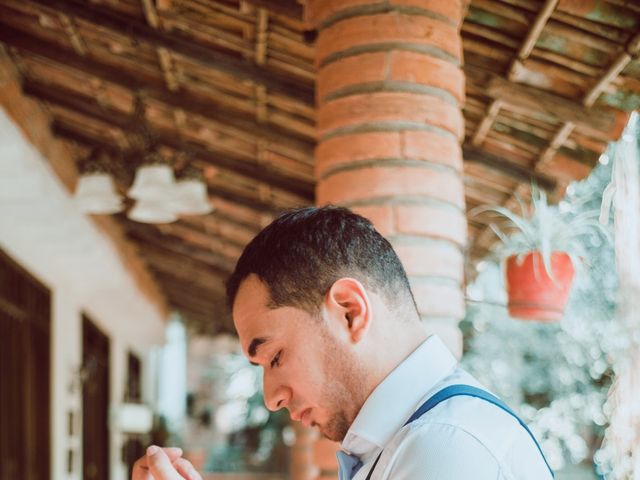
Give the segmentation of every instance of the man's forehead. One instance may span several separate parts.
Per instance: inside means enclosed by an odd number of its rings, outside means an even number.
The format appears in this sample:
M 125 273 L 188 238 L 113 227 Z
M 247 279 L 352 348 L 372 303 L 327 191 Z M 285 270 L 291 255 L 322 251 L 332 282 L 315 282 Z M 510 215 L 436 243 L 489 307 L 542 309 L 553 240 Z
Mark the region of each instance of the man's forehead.
M 232 308 L 233 317 L 235 322 L 239 319 L 252 315 L 262 310 L 266 309 L 269 301 L 269 295 L 267 286 L 261 281 L 257 275 L 251 274 L 240 283 Z
M 247 353 L 251 342 L 255 338 L 259 338 L 263 337 L 264 323 L 269 312 L 268 303 L 269 299 L 268 290 L 265 284 L 261 281 L 257 275 L 251 274 L 241 282 L 234 302 L 232 311 L 234 324 L 238 334 L 243 350 Z

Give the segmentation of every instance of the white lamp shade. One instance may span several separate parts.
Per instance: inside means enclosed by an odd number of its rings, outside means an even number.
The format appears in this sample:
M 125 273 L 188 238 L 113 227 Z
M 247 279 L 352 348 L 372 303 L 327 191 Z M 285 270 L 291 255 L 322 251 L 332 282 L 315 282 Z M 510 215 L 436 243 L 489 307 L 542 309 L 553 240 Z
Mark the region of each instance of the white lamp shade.
M 167 203 L 158 201 L 140 199 L 142 200 L 137 200 L 135 205 L 128 213 L 128 218 L 137 222 L 155 224 L 171 223 L 177 220 L 177 216 Z
M 137 170 L 133 185 L 128 193 L 128 197 L 139 200 L 155 200 L 153 201 L 167 200 L 173 193 L 173 189 L 175 185 L 175 180 L 173 171 L 170 166 L 161 164 L 155 164 L 153 165 L 144 165 Z
M 210 213 L 213 209 L 209 202 L 207 192 L 207 186 L 203 181 L 195 179 L 184 179 L 177 182 L 175 188 L 175 194 L 172 203 L 172 207 L 176 213 L 187 215 L 204 215 Z
M 104 173 L 91 173 L 80 176 L 76 189 L 74 197 L 75 202 L 83 213 L 96 214 L 113 214 L 122 211 L 122 198 L 116 193 L 111 175 Z

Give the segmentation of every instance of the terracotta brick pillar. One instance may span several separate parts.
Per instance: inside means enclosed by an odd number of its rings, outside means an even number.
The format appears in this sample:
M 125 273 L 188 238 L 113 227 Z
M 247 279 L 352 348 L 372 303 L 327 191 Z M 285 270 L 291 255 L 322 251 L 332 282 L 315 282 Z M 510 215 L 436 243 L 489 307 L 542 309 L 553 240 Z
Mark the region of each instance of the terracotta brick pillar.
M 307 0 L 307 21 L 318 29 L 316 61 L 317 65 L 318 145 L 316 152 L 317 204 L 338 204 L 347 206 L 369 218 L 394 245 L 408 273 L 421 316 L 429 329 L 438 333 L 456 354 L 461 354 L 461 335 L 457 325 L 464 314 L 463 284 L 463 254 L 466 238 L 466 225 L 460 142 L 465 132 L 461 107 L 464 98 L 464 76 L 461 66 L 461 38 L 459 33 L 463 12 L 463 0 Z
M 455 354 L 461 354 L 461 335 L 457 325 L 464 314 L 463 283 L 463 251 L 467 239 L 460 141 L 465 133 L 461 106 L 464 99 L 464 77 L 461 67 L 461 39 L 459 31 L 463 14 L 463 0 L 306 0 L 306 21 L 319 31 L 316 44 L 318 127 L 318 146 L 316 151 L 317 201 L 319 205 L 331 203 L 347 206 L 369 218 L 395 247 L 408 273 L 421 316 L 430 330 L 439 333 Z M 339 445 L 320 439 L 315 446 L 315 460 L 323 479 L 337 478 L 335 454 Z

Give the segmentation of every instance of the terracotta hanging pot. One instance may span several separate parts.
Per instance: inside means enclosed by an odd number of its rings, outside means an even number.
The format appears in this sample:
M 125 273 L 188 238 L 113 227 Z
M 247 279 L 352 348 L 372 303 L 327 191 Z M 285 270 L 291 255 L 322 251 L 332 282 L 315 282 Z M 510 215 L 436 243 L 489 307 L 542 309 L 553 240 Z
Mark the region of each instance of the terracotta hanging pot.
M 563 316 L 569 295 L 575 271 L 570 257 L 564 252 L 554 252 L 551 257 L 551 269 L 553 273 L 554 279 L 550 278 L 544 266 L 540 252 L 533 252 L 526 255 L 519 260 L 517 256 L 512 256 L 507 259 L 506 270 L 509 315 L 524 320 L 531 320 L 549 323 L 560 321 Z

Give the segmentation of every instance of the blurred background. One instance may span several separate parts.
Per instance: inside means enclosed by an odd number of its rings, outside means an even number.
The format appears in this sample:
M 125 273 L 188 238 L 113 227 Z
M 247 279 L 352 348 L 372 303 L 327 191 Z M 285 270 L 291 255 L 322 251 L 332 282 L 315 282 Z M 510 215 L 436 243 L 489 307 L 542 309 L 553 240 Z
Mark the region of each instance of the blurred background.
M 129 478 L 132 464 L 150 443 L 179 446 L 207 479 L 337 479 L 336 445 L 290 422 L 286 412 L 269 413 L 262 403 L 261 372 L 242 357 L 224 297 L 224 282 L 246 244 L 281 212 L 298 206 L 342 204 L 367 217 L 395 248 L 406 269 L 426 329 L 441 336 L 463 365 L 516 409 L 532 426 L 560 479 L 640 479 L 640 319 L 640 193 L 637 110 L 640 105 L 640 4 L 625 0 L 0 0 L 0 480 L 120 480 Z

